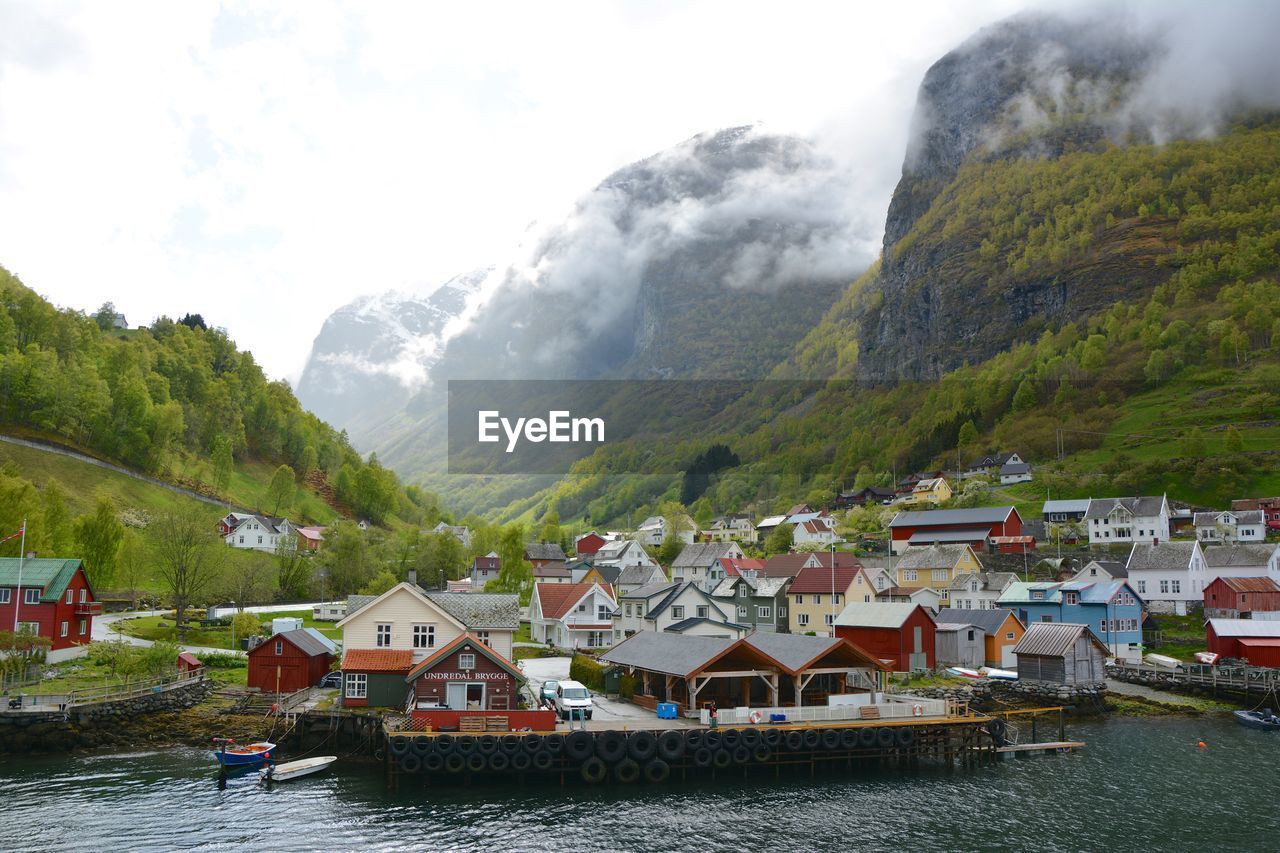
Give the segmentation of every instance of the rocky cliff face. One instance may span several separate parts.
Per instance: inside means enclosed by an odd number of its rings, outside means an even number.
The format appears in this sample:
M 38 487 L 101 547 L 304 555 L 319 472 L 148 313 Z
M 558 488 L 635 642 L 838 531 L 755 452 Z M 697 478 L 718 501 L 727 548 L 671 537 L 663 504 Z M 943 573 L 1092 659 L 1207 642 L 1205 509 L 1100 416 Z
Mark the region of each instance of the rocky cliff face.
M 940 222 L 931 233 L 904 240 L 954 180 L 965 161 L 1056 157 L 1067 151 L 1101 147 L 1109 139 L 1132 140 L 1136 131 L 1125 123 L 1119 110 L 1127 92 L 1159 51 L 1152 42 L 1099 20 L 1074 21 L 1048 15 L 1026 15 L 987 28 L 931 67 L 920 88 L 911 141 L 886 220 L 881 272 L 872 287 L 881 294 L 858 323 L 860 376 L 873 381 L 935 378 L 966 360 L 979 361 L 1050 325 L 1087 314 L 1108 303 L 1115 295 L 1103 277 L 1108 267 L 1131 269 L 1129 285 L 1145 283 L 1156 246 L 1130 244 L 1122 230 L 1101 237 L 1096 251 L 1069 268 L 1045 277 L 1029 276 L 994 287 L 969 264 L 977 244 L 962 234 L 939 239 Z

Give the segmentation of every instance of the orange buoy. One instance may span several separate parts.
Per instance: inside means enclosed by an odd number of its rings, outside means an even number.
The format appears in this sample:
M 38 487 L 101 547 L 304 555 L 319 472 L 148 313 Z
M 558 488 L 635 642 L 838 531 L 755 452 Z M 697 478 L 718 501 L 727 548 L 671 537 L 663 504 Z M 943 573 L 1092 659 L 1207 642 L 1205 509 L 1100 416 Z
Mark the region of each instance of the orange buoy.
M 1207 747 L 1206 743 L 1202 740 L 1197 743 L 1198 748 L 1203 749 Z

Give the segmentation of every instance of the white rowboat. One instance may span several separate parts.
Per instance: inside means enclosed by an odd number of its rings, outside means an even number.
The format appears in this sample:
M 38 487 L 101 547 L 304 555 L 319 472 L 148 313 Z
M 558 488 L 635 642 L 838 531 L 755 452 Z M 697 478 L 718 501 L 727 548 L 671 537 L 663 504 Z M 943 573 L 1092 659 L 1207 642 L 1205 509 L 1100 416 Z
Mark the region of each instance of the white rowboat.
M 322 756 L 292 761 L 262 768 L 260 774 L 261 779 L 275 782 L 288 781 L 325 770 L 337 760 L 338 756 Z

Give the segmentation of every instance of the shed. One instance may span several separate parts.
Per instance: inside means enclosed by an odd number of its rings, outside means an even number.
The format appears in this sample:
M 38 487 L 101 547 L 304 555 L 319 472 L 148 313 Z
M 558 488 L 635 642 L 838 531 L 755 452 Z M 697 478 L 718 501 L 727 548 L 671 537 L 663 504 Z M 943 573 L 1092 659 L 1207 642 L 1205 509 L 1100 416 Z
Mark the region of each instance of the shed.
M 1014 648 L 1025 632 L 1025 627 L 1012 610 L 1001 608 L 969 609 L 945 608 L 937 612 L 938 623 L 970 623 L 981 628 L 985 635 L 985 665 L 1000 668 L 1012 668 L 1016 666 L 1016 659 L 1013 654 Z
M 189 652 L 182 651 L 178 654 L 177 661 L 177 668 L 180 673 L 188 673 L 200 669 L 203 665 L 196 656 Z
M 1040 623 L 1030 625 L 1013 651 L 1018 661 L 1019 679 L 1071 685 L 1093 685 L 1105 681 L 1105 663 L 1110 651 L 1086 625 L 1067 623 Z
M 918 604 L 906 603 L 874 603 L 854 602 L 847 605 L 835 620 L 836 637 L 844 638 L 900 672 L 931 670 L 936 666 L 936 623 L 928 609 Z
M 980 627 L 971 623 L 939 622 L 936 626 L 936 646 L 937 662 L 939 666 L 958 666 L 975 668 L 985 665 L 985 631 Z
M 1209 620 L 1206 629 L 1208 650 L 1227 657 L 1244 659 L 1255 666 L 1280 668 L 1280 621 L 1244 619 L 1222 619 L 1214 618 Z
M 334 656 L 330 649 L 305 630 L 293 630 L 277 634 L 257 646 L 248 653 L 248 685 L 269 693 L 284 694 L 314 686 L 330 669 Z
M 1272 614 L 1280 611 L 1280 587 L 1271 577 L 1223 577 L 1216 579 L 1204 588 L 1204 615 L 1209 618 L 1258 618 L 1263 614 Z

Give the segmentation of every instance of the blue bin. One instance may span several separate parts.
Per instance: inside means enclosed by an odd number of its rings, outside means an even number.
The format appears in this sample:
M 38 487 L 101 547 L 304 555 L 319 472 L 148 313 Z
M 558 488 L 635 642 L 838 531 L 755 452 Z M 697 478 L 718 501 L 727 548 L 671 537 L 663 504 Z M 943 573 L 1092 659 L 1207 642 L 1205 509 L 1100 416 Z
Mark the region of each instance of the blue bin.
M 656 714 L 658 719 L 668 719 L 673 720 L 677 718 L 677 705 L 673 703 L 658 703 L 656 707 Z
M 786 715 L 783 713 L 770 713 L 770 722 L 775 723 L 786 722 Z

